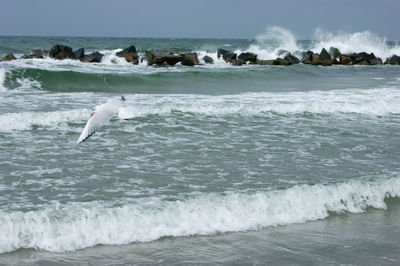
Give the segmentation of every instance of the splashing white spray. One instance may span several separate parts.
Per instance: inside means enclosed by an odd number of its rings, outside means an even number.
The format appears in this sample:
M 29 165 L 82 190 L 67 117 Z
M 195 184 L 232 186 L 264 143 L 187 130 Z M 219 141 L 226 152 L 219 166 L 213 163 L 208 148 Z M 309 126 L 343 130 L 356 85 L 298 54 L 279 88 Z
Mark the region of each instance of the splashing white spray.
M 278 57 L 281 50 L 283 50 L 294 53 L 302 49 L 296 44 L 296 38 L 294 34 L 288 30 L 278 26 L 268 26 L 263 33 L 259 34 L 256 38 L 257 43 L 250 46 L 248 51 L 258 54 L 259 59 L 274 59 Z
M 0 68 L 0 92 L 4 92 L 8 90 L 6 89 L 8 88 L 4 87 L 5 78 L 6 76 L 6 72 L 5 70 Z
M 352 33 L 338 32 L 329 31 L 322 29 L 318 28 L 314 30 L 313 37 L 314 42 L 311 48 L 312 51 L 319 52 L 323 48 L 329 49 L 331 47 L 335 47 L 339 49 L 342 53 L 353 53 L 362 52 L 373 53 L 384 60 L 394 54 L 400 54 L 400 46 L 397 45 L 393 46 L 389 46 L 386 39 L 379 36 L 369 31 L 365 31 Z

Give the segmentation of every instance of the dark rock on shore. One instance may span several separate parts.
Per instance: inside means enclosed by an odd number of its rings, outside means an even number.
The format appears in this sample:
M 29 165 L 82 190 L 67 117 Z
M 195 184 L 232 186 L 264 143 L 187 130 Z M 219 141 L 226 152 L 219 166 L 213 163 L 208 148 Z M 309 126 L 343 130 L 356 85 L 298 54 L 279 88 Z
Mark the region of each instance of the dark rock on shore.
M 49 57 L 62 60 L 70 57 L 72 53 L 72 48 L 64 45 L 61 45 L 57 44 L 50 49 L 49 53 Z
M 14 53 L 9 52 L 11 53 L 6 54 L 1 60 L 0 58 L 0 62 L 7 61 L 11 61 L 17 59 L 13 54 Z
M 45 58 L 41 55 L 35 54 L 26 54 L 20 57 L 22 58 L 19 59 L 41 59 Z
M 292 64 L 288 61 L 290 60 L 280 58 L 276 58 L 278 59 L 273 60 L 273 65 L 283 65 L 288 66 L 286 65 L 290 65 Z
M 240 60 L 246 63 L 248 62 L 254 64 L 258 63 L 257 62 L 257 55 L 253 53 L 249 52 L 245 52 L 247 53 L 242 53 L 238 56 L 238 60 Z
M 125 58 L 127 62 L 131 62 L 135 64 L 138 64 L 139 62 L 139 57 L 135 45 L 134 47 L 133 45 L 129 47 L 124 49 L 121 51 L 116 53 L 116 56 L 120 57 L 124 57 Z
M 199 62 L 198 58 L 197 53 L 185 53 L 181 54 L 182 57 L 181 64 L 187 66 L 193 66 L 199 64 Z
M 318 57 L 318 63 L 316 63 L 324 66 L 328 66 L 332 65 L 334 61 L 331 57 L 331 56 L 325 48 L 323 48 L 320 53 Z
M 32 49 L 31 52 L 32 55 L 43 58 L 49 56 L 49 50 L 48 50 Z
M 350 55 L 342 54 L 341 56 L 340 54 L 339 63 L 345 65 L 350 65 L 354 64 L 353 61 L 352 57 Z
M 302 55 L 301 63 L 302 62 L 304 64 L 312 64 L 312 57 L 314 53 L 312 51 L 308 50 L 307 52 L 303 52 Z
M 274 65 L 274 61 L 276 60 L 257 60 L 257 64 L 262 65 Z
M 392 55 L 392 56 L 388 58 L 385 62 L 385 64 L 398 65 L 400 65 L 400 56 L 394 55 Z
M 98 52 L 96 52 L 86 55 L 79 60 L 83 62 L 96 63 L 100 63 L 102 59 L 102 58 L 104 55 Z
M 284 60 L 286 60 L 291 64 L 299 64 L 300 62 L 300 60 L 295 56 L 290 53 L 288 53 L 284 58 Z
M 210 58 L 212 57 L 205 55 L 207 56 L 205 56 L 202 58 L 205 63 L 209 64 L 213 64 L 214 62 L 213 58 Z
M 223 60 L 228 63 L 235 63 L 236 57 L 237 59 L 237 54 L 227 50 L 222 49 L 218 49 L 217 52 L 217 56 L 219 59 L 222 55 Z
M 78 60 L 82 59 L 85 55 L 85 53 L 84 48 L 81 48 L 77 50 L 72 52 L 71 56 L 69 57 L 72 59 Z
M 146 51 L 145 56 L 146 56 L 147 64 L 150 65 L 156 64 L 157 65 L 169 65 L 171 66 L 176 64 L 177 63 L 182 61 L 182 55 L 176 54 L 171 54 L 159 51 Z
M 332 59 L 339 61 L 340 59 L 341 54 L 339 50 L 338 49 L 334 47 L 330 47 L 329 52 L 330 55 Z

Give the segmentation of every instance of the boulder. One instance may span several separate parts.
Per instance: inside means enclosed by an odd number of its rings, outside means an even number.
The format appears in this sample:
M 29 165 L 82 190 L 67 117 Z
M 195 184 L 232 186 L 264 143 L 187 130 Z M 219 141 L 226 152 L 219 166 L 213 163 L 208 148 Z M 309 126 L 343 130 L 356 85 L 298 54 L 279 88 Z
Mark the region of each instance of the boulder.
M 312 51 L 308 50 L 307 52 L 303 52 L 302 55 L 301 63 L 302 62 L 304 64 L 312 64 L 312 56 L 314 53 Z
M 329 52 L 330 55 L 332 59 L 339 60 L 339 59 L 341 55 L 340 51 L 336 48 L 334 47 L 330 47 Z
M 132 46 L 129 47 L 124 49 L 121 51 L 116 53 L 116 56 L 120 57 L 124 57 L 125 58 L 127 62 L 131 62 L 135 64 L 138 64 L 139 62 L 139 57 L 137 53 L 136 47 L 132 45 Z
M 278 58 L 274 60 L 273 61 L 273 65 L 287 65 L 285 66 L 290 65 L 292 64 L 286 59 Z
M 98 52 L 96 52 L 86 55 L 79 60 L 83 62 L 96 63 L 100 63 L 102 59 L 102 58 L 104 55 Z
M 334 61 L 331 57 L 331 56 L 325 48 L 323 48 L 320 53 L 318 59 L 318 64 L 325 66 L 329 66 L 333 64 Z
M 274 65 L 274 61 L 276 60 L 259 60 L 258 58 L 257 63 L 257 64 L 262 65 Z
M 70 57 L 72 53 L 72 48 L 64 45 L 62 45 L 56 44 L 58 45 L 54 45 L 49 51 L 49 57 L 62 60 Z
M 297 57 L 292 55 L 293 54 L 288 53 L 284 58 L 285 60 L 289 61 L 290 64 L 296 64 L 300 63 L 300 61 Z
M 169 65 L 171 66 L 176 64 L 177 63 L 182 61 L 182 55 L 171 54 L 167 53 L 163 53 L 159 51 L 146 51 L 145 56 L 146 56 L 147 64 L 150 65 L 156 64 L 157 65 Z
M 241 53 L 238 57 L 239 60 L 241 60 L 246 63 L 249 62 L 253 64 L 255 64 L 257 61 L 257 55 L 253 53 L 247 52 L 245 53 Z
M 353 54 L 353 59 L 355 64 L 360 64 L 365 65 L 370 64 L 371 61 L 376 59 L 375 55 L 372 53 L 369 54 L 365 52 L 360 52 L 362 53 L 357 53 Z
M 383 62 L 381 58 L 377 57 L 378 58 L 372 59 L 370 61 L 370 65 L 379 65 L 383 64 Z
M 231 60 L 230 63 L 235 66 L 240 66 L 246 63 L 244 61 L 239 59 L 234 59 L 236 60 Z
M 340 55 L 339 63 L 345 65 L 353 64 L 353 60 L 351 56 L 349 55 L 344 54 Z
M 183 53 L 182 55 L 181 53 L 182 59 L 181 64 L 187 66 L 193 66 L 199 64 L 199 62 L 198 58 L 197 53 Z
M 43 59 L 44 57 L 38 54 L 25 54 L 19 59 Z
M 79 60 L 85 56 L 84 48 L 81 48 L 77 50 L 72 52 L 71 56 L 69 57 L 72 59 Z
M 236 59 L 237 58 L 237 54 L 235 53 L 226 53 L 222 55 L 223 60 L 226 62 L 228 62 L 233 63 Z
M 217 58 L 219 59 L 221 56 L 222 55 L 224 54 L 231 53 L 230 51 L 223 49 L 219 48 L 217 51 Z
M 213 58 L 210 58 L 212 57 L 205 55 L 207 56 L 205 56 L 202 58 L 205 63 L 209 64 L 213 64 L 214 62 Z
M 394 55 L 390 56 L 392 57 L 387 58 L 387 61 L 386 59 L 385 64 L 398 65 L 400 65 L 400 56 Z
M 36 56 L 38 58 L 43 58 L 49 56 L 49 50 L 48 50 L 32 49 L 31 51 L 31 55 Z
M 0 62 L 5 61 L 11 61 L 17 59 L 13 54 L 14 53 L 9 52 L 11 53 L 6 54 L 1 60 L 0 58 Z

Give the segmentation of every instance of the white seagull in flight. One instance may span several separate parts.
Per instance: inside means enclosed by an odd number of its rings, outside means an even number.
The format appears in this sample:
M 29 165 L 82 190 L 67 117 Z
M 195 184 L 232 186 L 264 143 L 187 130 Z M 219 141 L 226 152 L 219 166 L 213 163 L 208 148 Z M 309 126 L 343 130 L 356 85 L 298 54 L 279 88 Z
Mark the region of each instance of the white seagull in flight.
M 122 95 L 119 100 L 115 99 L 110 99 L 105 103 L 94 107 L 93 111 L 82 132 L 77 142 L 78 144 L 83 142 L 95 133 L 97 129 L 98 129 L 103 125 L 109 121 L 113 116 L 118 114 L 121 101 L 122 102 L 126 100 Z

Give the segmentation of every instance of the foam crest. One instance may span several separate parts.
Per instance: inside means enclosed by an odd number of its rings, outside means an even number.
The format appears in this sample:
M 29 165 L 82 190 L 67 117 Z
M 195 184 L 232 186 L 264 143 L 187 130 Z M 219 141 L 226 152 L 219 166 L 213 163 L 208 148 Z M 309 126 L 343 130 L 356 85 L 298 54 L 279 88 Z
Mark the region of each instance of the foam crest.
M 0 211 L 0 226 L 2 230 L 2 236 L 0 240 L 0 253 L 8 252 L 22 248 L 31 248 L 50 251 L 69 251 L 94 246 L 99 244 L 118 245 L 134 242 L 144 242 L 151 241 L 167 236 L 175 236 L 206 235 L 224 232 L 229 232 L 253 230 L 265 227 L 305 222 L 327 218 L 331 212 L 340 213 L 346 212 L 359 213 L 369 207 L 386 209 L 385 199 L 400 196 L 400 177 L 372 181 L 352 181 L 338 184 L 322 185 L 300 185 L 283 190 L 261 191 L 253 193 L 247 193 L 229 192 L 221 194 L 212 193 L 180 198 L 175 201 L 167 201 L 159 199 L 143 199 L 136 202 L 119 207 L 112 207 L 98 202 L 86 203 L 71 203 L 67 205 L 56 205 L 38 211 L 20 212 Z
M 138 103 L 133 106 L 126 105 L 120 112 L 119 116 L 122 118 L 130 118 L 152 114 L 167 115 L 173 112 L 180 112 L 214 116 L 239 114 L 242 115 L 257 115 L 270 112 L 281 114 L 300 114 L 305 113 L 326 114 L 349 113 L 372 115 L 381 115 L 400 114 L 400 90 L 387 88 L 383 89 L 359 90 L 360 89 L 349 90 L 323 91 L 298 92 L 282 93 L 248 93 L 236 95 L 214 96 L 190 95 L 147 95 L 141 96 L 137 95 L 132 101 Z
M 87 120 L 89 111 L 84 109 L 77 109 L 75 110 L 64 111 L 46 112 L 30 112 L 12 113 L 0 114 L 0 132 L 6 132 L 18 130 L 28 130 L 32 129 L 32 126 L 40 126 L 53 127 L 61 123 L 76 122 Z
M 365 31 L 352 33 L 340 32 L 334 32 L 325 30 L 318 28 L 313 33 L 314 44 L 310 49 L 318 53 L 323 48 L 329 49 L 331 47 L 335 47 L 339 49 L 343 53 L 355 53 L 362 52 L 373 53 L 384 60 L 394 54 L 400 54 L 400 46 L 397 45 L 391 46 L 388 45 L 385 38 L 383 38 L 369 31 Z
M 247 51 L 252 52 L 257 54 L 259 59 L 274 59 L 278 57 L 283 57 L 279 54 L 283 50 L 296 54 L 298 51 L 302 50 L 297 44 L 295 35 L 288 30 L 281 27 L 275 26 L 271 26 L 266 28 L 265 32 L 259 34 L 256 38 L 256 44 L 250 45 Z
M 0 92 L 6 92 L 7 90 L 8 89 L 4 86 L 6 75 L 6 70 L 1 68 L 0 69 Z

